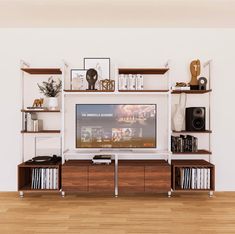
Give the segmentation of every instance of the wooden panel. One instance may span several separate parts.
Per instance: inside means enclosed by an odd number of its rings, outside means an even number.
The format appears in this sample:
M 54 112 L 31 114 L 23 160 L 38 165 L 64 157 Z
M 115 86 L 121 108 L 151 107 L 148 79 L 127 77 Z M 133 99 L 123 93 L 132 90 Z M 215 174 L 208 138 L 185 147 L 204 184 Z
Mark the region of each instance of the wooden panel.
M 18 191 L 23 190 L 24 187 L 26 186 L 30 186 L 31 182 L 31 173 L 30 168 L 26 168 L 18 166 Z
M 145 192 L 165 192 L 170 191 L 171 187 L 171 171 L 170 165 L 168 166 L 145 166 Z
M 114 169 L 114 164 L 110 164 L 112 165 L 90 165 L 89 168 L 89 187 L 89 192 L 91 192 L 114 193 Z
M 48 75 L 52 74 L 50 75 L 62 74 L 62 70 L 61 72 L 60 68 L 21 68 L 21 70 L 27 73 L 37 75 Z
M 212 92 L 212 89 L 208 89 L 210 90 L 173 90 L 172 93 L 173 94 L 187 93 L 188 94 L 202 94 L 210 92 Z
M 162 90 L 118 90 L 118 92 L 135 92 L 133 93 L 138 92 L 157 92 L 155 93 L 160 92 L 167 92 L 170 90 L 164 90 L 166 89 Z
M 201 154 L 208 154 L 206 155 L 211 154 L 213 153 L 207 150 L 201 149 L 200 149 L 196 152 L 173 152 L 173 154 L 188 154 L 192 155 Z
M 122 193 L 133 193 L 144 192 L 144 165 L 134 166 L 135 165 L 127 166 L 123 165 L 119 165 L 118 174 L 118 180 L 119 192 Z
M 86 192 L 88 191 L 88 166 L 62 166 L 62 190 L 67 191 Z
M 21 133 L 26 134 L 30 134 L 45 133 L 60 133 L 60 130 L 48 130 L 34 131 L 26 131 L 22 130 Z
M 166 73 L 169 69 L 167 68 L 119 68 L 119 74 L 145 74 L 152 75 L 157 74 L 162 75 Z

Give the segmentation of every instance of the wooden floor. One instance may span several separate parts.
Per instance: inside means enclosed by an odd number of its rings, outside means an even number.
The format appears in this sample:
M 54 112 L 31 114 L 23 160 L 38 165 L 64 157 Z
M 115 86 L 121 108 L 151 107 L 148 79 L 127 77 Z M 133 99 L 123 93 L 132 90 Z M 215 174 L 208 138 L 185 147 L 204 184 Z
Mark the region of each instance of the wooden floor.
M 25 198 L 19 198 L 17 193 L 0 193 L 0 234 L 8 233 L 12 234 L 17 233 L 69 233 L 100 234 L 151 233 L 178 233 L 182 234 L 205 233 L 235 233 L 235 193 L 221 193 L 217 192 L 212 199 L 206 193 L 188 194 L 173 194 L 173 198 L 167 198 L 166 195 L 144 196 L 123 196 L 116 198 L 109 196 L 88 196 L 68 195 L 64 198 L 56 194 L 41 195 L 37 194 L 25 194 Z

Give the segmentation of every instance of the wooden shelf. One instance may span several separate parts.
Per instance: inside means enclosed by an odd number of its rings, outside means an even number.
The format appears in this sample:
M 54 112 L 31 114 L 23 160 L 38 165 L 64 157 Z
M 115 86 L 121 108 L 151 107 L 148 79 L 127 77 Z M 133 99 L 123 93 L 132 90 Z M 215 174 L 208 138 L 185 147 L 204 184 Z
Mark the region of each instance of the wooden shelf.
M 155 93 L 160 92 L 169 92 L 169 90 L 118 90 L 118 92 L 157 92 Z
M 192 155 L 205 154 L 211 154 L 213 153 L 207 150 L 201 149 L 196 152 L 173 152 L 173 154 L 188 154 Z
M 35 112 L 50 113 L 56 113 L 61 111 L 59 110 L 52 110 L 44 109 L 40 110 L 36 109 L 38 110 L 32 109 L 21 109 L 21 112 L 30 113 L 31 112 Z
M 18 189 L 19 191 L 28 192 L 33 192 L 37 193 L 42 192 L 48 192 L 46 193 L 51 192 L 58 192 L 61 190 L 59 189 L 31 189 L 31 186 L 29 185 L 25 185 L 27 186 L 24 186 Z
M 215 166 L 211 163 L 205 160 L 199 159 L 194 159 L 196 160 L 190 159 L 181 159 L 179 160 L 173 160 L 171 161 L 171 165 L 175 167 L 213 167 Z
M 214 191 L 214 189 L 181 189 L 178 188 L 173 190 L 175 192 L 207 192 Z
M 176 133 L 212 133 L 212 131 L 211 130 L 199 131 L 185 131 L 187 130 L 177 131 L 174 130 L 171 132 Z
M 140 74 L 153 75 L 157 74 L 158 75 L 162 75 L 166 73 L 169 69 L 170 68 L 119 68 L 118 70 L 119 74 Z
M 21 68 L 21 70 L 29 74 L 36 75 L 53 75 L 62 74 L 62 70 L 61 72 L 60 68 Z
M 26 164 L 25 162 L 20 164 L 19 163 L 18 167 L 25 168 L 59 168 L 61 166 L 61 162 L 57 162 L 56 164 Z
M 179 94 L 183 93 L 190 94 L 202 94 L 212 92 L 212 89 L 208 90 L 174 90 L 173 89 L 172 94 Z
M 36 131 L 26 131 L 22 130 L 21 133 L 26 134 L 31 134 L 46 133 L 60 133 L 60 130 L 45 130 L 34 132 Z
M 90 92 L 95 93 L 101 93 L 106 92 L 111 93 L 115 91 L 113 90 L 69 90 L 65 89 L 64 92 L 72 92 L 70 93 L 78 92 L 82 92 L 86 93 Z

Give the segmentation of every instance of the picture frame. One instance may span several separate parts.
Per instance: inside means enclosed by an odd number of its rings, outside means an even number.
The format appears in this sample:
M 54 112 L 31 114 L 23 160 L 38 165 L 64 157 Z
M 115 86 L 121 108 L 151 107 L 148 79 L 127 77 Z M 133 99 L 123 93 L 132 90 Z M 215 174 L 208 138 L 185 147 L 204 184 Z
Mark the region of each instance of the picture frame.
M 96 84 L 96 86 L 100 86 L 100 80 L 110 79 L 110 58 L 84 58 L 84 69 L 87 70 L 92 68 L 96 70 L 98 74 L 98 80 Z
M 85 69 L 71 69 L 70 72 L 70 86 L 71 90 L 86 90 L 88 87 L 88 83 L 86 79 L 86 74 L 87 70 Z

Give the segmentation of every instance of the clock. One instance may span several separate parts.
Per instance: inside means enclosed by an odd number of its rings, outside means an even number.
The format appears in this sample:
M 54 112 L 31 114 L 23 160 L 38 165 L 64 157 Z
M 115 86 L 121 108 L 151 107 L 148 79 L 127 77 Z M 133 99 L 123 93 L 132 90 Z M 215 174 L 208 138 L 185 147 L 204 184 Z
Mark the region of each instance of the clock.
M 199 89 L 200 90 L 206 90 L 207 80 L 205 77 L 201 77 L 198 79 Z

